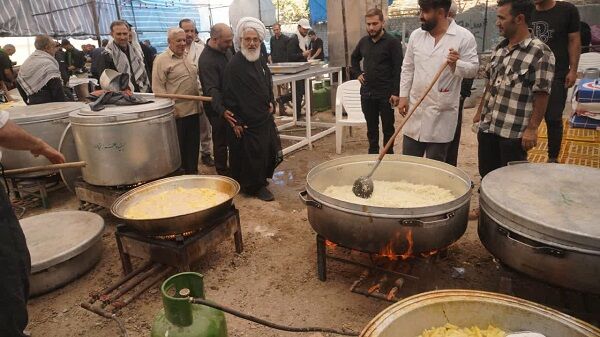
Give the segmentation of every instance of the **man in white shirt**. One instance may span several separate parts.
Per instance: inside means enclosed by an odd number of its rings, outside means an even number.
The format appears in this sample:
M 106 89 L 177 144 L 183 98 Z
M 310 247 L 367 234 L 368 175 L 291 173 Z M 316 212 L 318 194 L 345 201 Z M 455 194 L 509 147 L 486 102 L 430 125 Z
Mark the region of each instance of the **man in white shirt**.
M 24 330 L 28 322 L 27 303 L 29 295 L 29 276 L 31 269 L 30 256 L 22 229 L 15 215 L 8 196 L 2 184 L 0 184 L 0 300 L 0 336 L 26 336 Z M 64 163 L 64 156 L 42 140 L 27 133 L 13 122 L 9 120 L 8 112 L 0 110 L 0 147 L 15 150 L 29 151 L 34 155 L 42 155 L 53 163 Z M 0 160 L 2 155 L 0 150 Z
M 201 68 L 199 64 L 198 65 L 199 58 L 205 46 L 204 42 L 200 39 L 196 43 L 197 35 L 197 29 L 194 21 L 190 19 L 181 19 L 178 26 L 184 30 L 186 37 L 186 45 L 185 54 L 189 61 L 197 66 L 200 72 Z M 205 113 L 202 111 L 200 114 L 200 142 L 201 162 L 205 165 L 210 167 L 214 166 L 214 162 L 211 151 L 212 147 L 211 142 L 212 138 L 211 133 L 212 132 L 210 123 Z M 196 76 L 198 81 L 200 87 L 200 82 L 198 76 Z
M 472 78 L 476 76 L 479 66 L 475 39 L 471 32 L 457 25 L 454 20 L 448 20 L 448 14 L 452 0 L 419 0 L 421 27 L 411 34 L 403 61 L 400 85 L 400 97 L 398 106 L 400 113 L 404 115 L 410 106 L 416 103 L 424 93 L 430 82 L 445 61 L 449 64 L 440 77 L 438 81 L 404 127 L 403 134 L 403 154 L 429 158 L 440 161 L 445 161 L 450 144 L 453 138 L 458 119 L 458 106 L 462 78 Z

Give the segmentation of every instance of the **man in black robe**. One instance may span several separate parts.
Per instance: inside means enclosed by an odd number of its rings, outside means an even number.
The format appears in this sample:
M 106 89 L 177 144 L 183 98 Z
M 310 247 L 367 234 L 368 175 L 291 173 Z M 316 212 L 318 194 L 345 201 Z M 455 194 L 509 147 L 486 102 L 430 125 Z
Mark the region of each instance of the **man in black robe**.
M 223 115 L 231 127 L 227 129 L 230 157 L 230 166 L 232 177 L 240 183 L 243 193 L 254 196 L 263 201 L 274 201 L 274 196 L 267 188 L 267 179 L 272 177 L 276 167 L 283 159 L 280 140 L 273 117 L 274 103 L 271 74 L 265 60 L 260 53 L 261 44 L 265 36 L 265 28 L 261 21 L 254 18 L 247 17 L 241 19 L 237 25 L 236 36 L 240 44 L 240 52 L 235 54 L 225 69 L 224 78 L 224 102 L 227 109 Z

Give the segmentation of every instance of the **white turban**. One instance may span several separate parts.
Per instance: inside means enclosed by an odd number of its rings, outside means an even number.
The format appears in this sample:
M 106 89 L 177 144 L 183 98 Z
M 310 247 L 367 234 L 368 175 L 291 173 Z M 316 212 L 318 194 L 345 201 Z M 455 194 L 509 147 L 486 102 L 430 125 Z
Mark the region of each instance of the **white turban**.
M 264 24 L 259 20 L 255 18 L 251 17 L 242 17 L 238 22 L 236 29 L 236 40 L 242 38 L 244 30 L 248 28 L 252 28 L 252 29 L 256 30 L 257 34 L 258 34 L 261 41 L 264 41 L 266 34 L 266 29 Z

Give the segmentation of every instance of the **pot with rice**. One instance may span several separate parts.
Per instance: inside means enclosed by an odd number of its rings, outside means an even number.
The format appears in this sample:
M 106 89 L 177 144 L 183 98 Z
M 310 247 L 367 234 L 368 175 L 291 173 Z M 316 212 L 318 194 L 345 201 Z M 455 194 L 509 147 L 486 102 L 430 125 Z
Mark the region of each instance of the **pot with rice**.
M 424 254 L 445 248 L 460 238 L 466 230 L 471 192 L 471 180 L 465 172 L 453 166 L 429 159 L 402 155 L 387 155 L 373 176 L 375 188 L 372 197 L 368 199 L 357 198 L 352 191 L 352 184 L 356 178 L 369 172 L 376 159 L 376 155 L 359 155 L 335 159 L 321 164 L 312 169 L 307 176 L 306 190 L 300 193 L 300 197 L 307 206 L 309 222 L 314 230 L 326 239 L 344 247 L 370 253 L 382 253 L 398 255 L 411 255 Z

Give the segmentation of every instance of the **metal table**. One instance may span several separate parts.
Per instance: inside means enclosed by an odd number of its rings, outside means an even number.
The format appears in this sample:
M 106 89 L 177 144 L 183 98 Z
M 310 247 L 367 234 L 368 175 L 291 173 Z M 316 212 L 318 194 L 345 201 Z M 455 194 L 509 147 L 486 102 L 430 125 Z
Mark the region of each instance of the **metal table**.
M 299 126 L 306 128 L 306 136 L 280 135 L 280 138 L 290 140 L 296 141 L 296 143 L 283 149 L 284 155 L 308 145 L 312 151 L 312 142 L 335 132 L 335 123 L 317 122 L 311 122 L 311 114 L 310 79 L 321 75 L 338 73 L 338 81 L 342 80 L 342 71 L 341 67 L 329 67 L 326 65 L 313 66 L 307 70 L 295 74 L 273 75 L 273 86 L 292 82 L 292 104 L 294 110 L 292 120 L 288 122 L 278 126 L 278 130 L 281 131 L 292 127 Z M 298 121 L 298 111 L 296 111 L 296 80 L 305 80 L 305 95 L 306 121 Z M 326 128 L 325 130 L 312 134 L 311 126 Z

